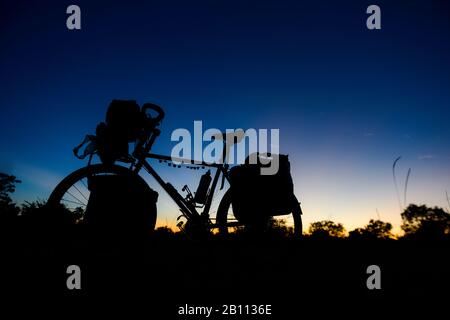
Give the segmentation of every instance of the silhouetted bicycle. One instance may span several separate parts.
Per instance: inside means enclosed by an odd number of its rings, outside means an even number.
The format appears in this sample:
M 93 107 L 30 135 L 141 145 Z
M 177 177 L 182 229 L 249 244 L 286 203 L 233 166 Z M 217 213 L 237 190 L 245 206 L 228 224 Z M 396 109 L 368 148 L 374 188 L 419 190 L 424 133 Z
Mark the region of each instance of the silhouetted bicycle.
M 229 166 L 226 162 L 227 155 L 230 147 L 239 140 L 235 136 L 231 139 L 225 133 L 216 139 L 223 139 L 223 163 L 210 163 L 195 161 L 191 159 L 184 159 L 150 153 L 154 142 L 161 132 L 158 127 L 165 114 L 159 106 L 152 104 L 144 104 L 141 111 L 153 121 L 143 129 L 144 133 L 138 141 L 132 154 L 117 160 L 130 166 L 111 164 L 92 164 L 93 155 L 98 154 L 99 146 L 92 143 L 86 147 L 85 156 L 89 155 L 88 165 L 73 172 L 63 179 L 52 192 L 48 200 L 48 206 L 58 206 L 62 205 L 69 210 L 78 213 L 85 211 L 89 203 L 90 191 L 88 185 L 91 178 L 95 176 L 117 175 L 132 176 L 140 181 L 140 185 L 151 190 L 143 178 L 138 175 L 143 167 L 161 186 L 179 207 L 182 217 L 186 218 L 186 223 L 181 222 L 177 225 L 186 231 L 209 232 L 215 229 L 222 234 L 227 234 L 231 229 L 248 224 L 237 219 L 233 211 L 231 187 L 225 192 L 218 207 L 215 219 L 209 216 L 214 195 L 220 180 L 220 189 L 224 188 L 225 181 L 229 181 Z M 199 189 L 194 196 L 186 185 L 182 190 L 188 194 L 183 197 L 172 184 L 162 179 L 152 166 L 148 163 L 147 159 L 154 159 L 162 161 L 182 163 L 184 165 L 205 167 L 215 170 L 214 177 L 210 178 L 206 190 L 200 191 Z M 301 235 L 302 231 L 301 207 L 293 194 L 294 200 L 290 208 L 293 217 L 294 227 L 294 234 Z M 149 215 L 148 228 L 154 229 L 157 215 L 155 207 Z M 202 201 L 197 200 L 199 191 L 204 194 Z M 86 142 L 92 141 L 95 136 L 87 136 Z M 156 117 L 151 116 L 152 111 L 157 113 Z M 73 150 L 76 155 L 80 146 Z

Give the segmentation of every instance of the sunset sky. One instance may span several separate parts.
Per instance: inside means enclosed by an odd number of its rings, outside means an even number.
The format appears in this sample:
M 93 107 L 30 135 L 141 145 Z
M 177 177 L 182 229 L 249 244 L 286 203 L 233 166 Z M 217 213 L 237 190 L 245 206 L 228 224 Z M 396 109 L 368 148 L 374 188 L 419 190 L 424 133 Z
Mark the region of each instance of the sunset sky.
M 154 152 L 168 154 L 175 143 L 170 141 L 170 134 L 177 128 L 193 129 L 193 120 L 202 120 L 204 128 L 280 129 L 280 150 L 290 156 L 296 194 L 302 203 L 305 223 L 326 219 L 343 223 L 348 230 L 364 225 L 373 217 L 392 222 L 399 231 L 400 211 L 392 176 L 392 163 L 399 156 L 397 175 L 402 203 L 406 175 L 409 167 L 411 172 L 406 202 L 434 206 L 449 207 L 444 192 L 450 189 L 450 2 L 444 1 L 376 1 L 382 12 L 382 29 L 370 31 L 366 27 L 366 8 L 372 1 L 222 1 L 124 1 L 118 4 L 108 1 L 75 1 L 81 8 L 82 30 L 70 32 L 66 27 L 66 9 L 72 2 L 5 0 L 0 5 L 0 171 L 13 174 L 23 181 L 14 195 L 15 201 L 45 199 L 61 178 L 85 164 L 72 156 L 72 149 L 89 133 L 94 133 L 96 124 L 104 119 L 107 106 L 112 99 L 136 99 L 139 103 L 152 102 L 159 104 L 166 110 L 166 117 L 161 128 L 163 133 L 154 147 Z M 162 175 L 180 190 L 185 183 L 195 190 L 200 173 L 157 165 Z M 173 225 L 179 211 L 148 176 L 150 186 L 160 191 L 158 225 Z

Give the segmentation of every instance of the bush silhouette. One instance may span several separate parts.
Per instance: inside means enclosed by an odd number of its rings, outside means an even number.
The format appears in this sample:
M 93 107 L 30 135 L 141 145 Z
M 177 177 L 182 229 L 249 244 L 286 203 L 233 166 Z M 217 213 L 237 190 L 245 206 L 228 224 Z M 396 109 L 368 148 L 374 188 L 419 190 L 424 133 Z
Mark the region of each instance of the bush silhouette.
M 405 238 L 428 239 L 438 239 L 449 236 L 450 232 L 450 214 L 441 208 L 437 207 L 432 208 L 424 205 L 419 206 L 411 203 L 401 214 L 402 220 L 402 229 L 405 233 Z
M 286 219 L 279 219 L 271 218 L 269 221 L 269 233 L 274 236 L 283 237 L 289 237 L 294 236 L 294 227 L 290 226 L 288 226 Z
M 54 210 L 50 210 L 46 206 L 45 201 L 24 202 L 20 207 L 13 202 L 10 195 L 15 191 L 16 184 L 22 182 L 14 176 L 3 173 L 0 173 L 0 222 L 2 235 L 9 241 L 17 246 L 25 245 L 38 247 L 58 245 L 63 245 L 65 241 L 71 236 L 72 227 L 79 218 L 66 208 L 62 206 Z
M 332 221 L 328 220 L 322 220 L 324 221 L 312 222 L 309 228 L 309 233 L 312 238 L 326 239 L 331 238 L 343 238 L 345 235 L 345 230 L 344 226 L 340 223 L 336 223 Z
M 173 238 L 175 234 L 175 232 L 170 228 L 166 226 L 162 226 L 157 228 L 156 228 L 153 233 L 153 234 L 155 237 L 166 238 Z
M 392 228 L 392 224 L 378 220 L 371 219 L 365 227 L 361 228 L 357 228 L 349 233 L 349 239 L 365 239 L 369 240 L 382 239 L 393 239 Z

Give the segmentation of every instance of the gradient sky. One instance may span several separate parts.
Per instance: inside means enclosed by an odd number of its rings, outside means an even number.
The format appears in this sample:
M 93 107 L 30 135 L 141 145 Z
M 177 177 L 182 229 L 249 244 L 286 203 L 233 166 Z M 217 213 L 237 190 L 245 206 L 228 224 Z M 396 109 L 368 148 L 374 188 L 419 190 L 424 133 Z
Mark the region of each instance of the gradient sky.
M 290 155 L 296 193 L 303 206 L 305 223 L 325 219 L 341 222 L 350 230 L 378 217 L 395 225 L 397 230 L 400 223 L 400 210 L 392 178 L 391 166 L 397 156 L 403 156 L 398 165 L 398 177 L 403 201 L 403 184 L 408 168 L 412 170 L 406 202 L 446 207 L 445 191 L 450 189 L 450 1 L 376 1 L 382 12 L 382 30 L 370 31 L 365 26 L 367 6 L 373 1 L 144 1 L 124 1 L 118 4 L 108 1 L 7 1 L 0 3 L 0 171 L 14 174 L 23 180 L 13 197 L 18 201 L 45 199 L 60 179 L 85 163 L 74 158 L 70 150 L 103 119 L 107 105 L 113 98 L 136 99 L 140 104 L 149 101 L 162 105 L 166 111 L 162 135 L 154 147 L 154 152 L 169 153 L 174 144 L 169 137 L 175 128 L 193 129 L 193 120 L 203 120 L 204 128 L 280 128 L 280 150 Z M 194 191 L 198 180 L 193 179 L 189 170 L 157 167 L 179 190 L 186 182 Z M 179 212 L 166 196 L 160 193 L 158 223 L 172 225 Z M 71 4 L 80 5 L 82 15 L 82 31 L 66 30 L 66 7 Z M 152 187 L 160 191 L 149 178 Z

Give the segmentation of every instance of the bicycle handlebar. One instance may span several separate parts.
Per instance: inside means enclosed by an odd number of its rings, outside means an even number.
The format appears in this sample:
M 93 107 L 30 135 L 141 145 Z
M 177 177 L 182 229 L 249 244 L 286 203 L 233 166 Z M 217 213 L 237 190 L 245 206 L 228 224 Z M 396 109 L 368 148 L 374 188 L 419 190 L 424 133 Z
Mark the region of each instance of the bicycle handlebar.
M 145 115 L 147 111 L 148 110 L 152 110 L 156 112 L 157 112 L 158 115 L 154 118 L 152 119 L 157 123 L 159 122 L 164 118 L 165 114 L 165 113 L 161 107 L 155 104 L 151 103 L 145 103 L 142 107 L 142 111 Z

